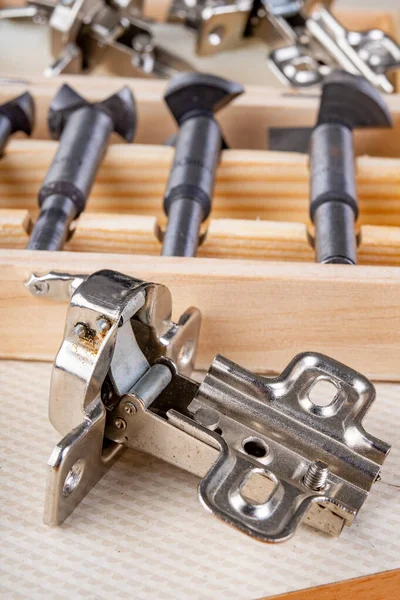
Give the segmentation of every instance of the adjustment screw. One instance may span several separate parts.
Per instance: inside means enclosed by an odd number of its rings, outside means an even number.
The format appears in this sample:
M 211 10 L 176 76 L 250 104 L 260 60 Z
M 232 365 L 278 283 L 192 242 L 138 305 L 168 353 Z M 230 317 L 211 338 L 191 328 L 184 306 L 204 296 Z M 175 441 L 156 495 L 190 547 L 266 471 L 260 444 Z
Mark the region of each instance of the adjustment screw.
M 304 485 L 313 490 L 318 491 L 325 487 L 328 479 L 329 473 L 329 466 L 323 461 L 318 460 L 310 464 L 304 477 Z
M 135 51 L 141 54 L 147 53 L 151 52 L 154 48 L 154 44 L 152 38 L 149 34 L 139 34 L 133 38 L 132 42 L 132 46 Z
M 124 406 L 124 412 L 129 415 L 135 414 L 137 411 L 137 409 L 135 405 L 131 402 L 126 402 Z
M 42 296 L 47 295 L 47 294 L 49 290 L 49 286 L 47 282 L 43 281 L 36 281 L 38 282 L 34 282 L 31 286 L 31 292 L 36 296 Z
M 74 328 L 74 330 L 73 330 L 75 335 L 80 338 L 84 337 L 86 335 L 87 329 L 85 325 L 81 323 L 77 323 Z
M 125 420 L 121 418 L 116 418 L 114 421 L 114 425 L 117 429 L 121 430 L 125 429 L 127 425 Z
M 96 324 L 96 328 L 99 333 L 105 333 L 110 329 L 111 325 L 110 321 L 106 318 L 105 317 L 101 317 L 97 319 Z

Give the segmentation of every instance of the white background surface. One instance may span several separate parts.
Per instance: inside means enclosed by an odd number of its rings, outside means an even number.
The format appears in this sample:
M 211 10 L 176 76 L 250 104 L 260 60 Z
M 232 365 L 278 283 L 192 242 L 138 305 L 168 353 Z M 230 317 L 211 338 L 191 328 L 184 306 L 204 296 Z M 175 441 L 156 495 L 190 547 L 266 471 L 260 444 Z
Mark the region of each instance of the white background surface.
M 400 567 L 400 415 L 399 386 L 381 384 L 377 386 L 378 398 L 365 421 L 366 429 L 394 446 L 383 468 L 381 481 L 376 484 L 353 526 L 344 530 L 339 538 L 331 538 L 303 525 L 291 541 L 278 545 L 267 545 L 252 540 L 221 523 L 204 511 L 197 499 L 197 478 L 151 457 L 128 451 L 91 492 L 62 527 L 52 530 L 42 524 L 45 481 L 45 463 L 59 437 L 48 422 L 47 411 L 50 364 L 1 361 L 0 366 L 1 414 L 0 431 L 0 597 L 5 598 L 65 598 L 206 599 L 213 598 L 234 600 L 256 598 Z

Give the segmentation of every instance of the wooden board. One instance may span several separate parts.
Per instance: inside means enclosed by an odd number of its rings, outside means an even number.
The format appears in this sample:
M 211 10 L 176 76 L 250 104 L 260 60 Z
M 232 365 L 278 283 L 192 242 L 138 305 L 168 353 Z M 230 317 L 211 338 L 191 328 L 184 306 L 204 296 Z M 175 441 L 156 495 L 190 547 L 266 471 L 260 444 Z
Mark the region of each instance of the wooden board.
M 314 258 L 314 253 L 309 241 L 307 227 L 301 223 L 235 219 L 213 219 L 209 224 L 205 238 L 198 251 L 198 257 L 225 259 L 239 258 L 243 259 L 312 262 Z M 66 251 L 130 254 L 141 254 L 159 256 L 161 251 L 161 243 L 159 239 L 160 225 L 155 217 L 142 215 L 122 215 L 118 213 L 87 213 L 82 215 L 77 223 L 72 237 L 65 247 Z M 359 265 L 373 265 L 400 266 L 400 228 L 364 225 L 360 230 L 360 245 L 358 251 Z M 27 211 L 15 209 L 0 209 L 0 248 L 21 249 L 27 245 L 32 224 L 31 216 Z
M 138 123 L 135 141 L 139 143 L 162 144 L 176 130 L 176 126 L 162 98 L 166 85 L 165 81 L 113 77 L 113 78 L 94 76 L 88 77 L 77 75 L 47 79 L 42 76 L 15 77 L 12 73 L 1 75 L 4 82 L 0 89 L 0 103 L 28 89 L 36 99 L 37 117 L 34 137 L 42 139 L 48 138 L 47 125 L 47 112 L 51 100 L 62 83 L 68 83 L 74 87 L 90 101 L 100 101 L 125 85 L 131 88 L 135 96 L 138 112 Z M 232 148 L 265 149 L 267 144 L 267 131 L 269 127 L 313 126 L 315 122 L 319 101 L 318 91 L 310 90 L 303 92 L 259 86 L 246 86 L 246 93 L 239 97 L 231 104 L 219 113 L 218 119 L 222 126 L 228 143 Z M 356 130 L 356 153 L 378 156 L 400 157 L 400 95 L 392 94 L 386 98 L 392 112 L 394 125 L 393 129 Z
M 212 219 L 233 218 L 308 223 L 309 199 L 308 156 L 303 154 L 247 150 L 229 150 L 222 153 L 217 172 L 217 178 L 213 204 Z M 109 147 L 97 174 L 86 211 L 134 214 L 159 216 L 163 214 L 162 201 L 174 153 L 171 147 L 133 144 L 118 144 Z M 48 141 L 12 140 L 7 148 L 7 153 L 0 161 L 0 208 L 17 208 L 37 212 L 37 194 L 56 150 L 58 143 Z M 400 159 L 389 159 L 366 157 L 358 157 L 356 164 L 357 184 L 360 207 L 359 224 L 389 226 L 400 226 Z
M 240 218 L 308 222 L 309 188 L 308 156 L 303 154 L 247 150 L 228 150 L 222 152 L 218 168 L 213 204 L 213 218 Z M 153 215 L 162 215 L 162 201 L 174 153 L 171 147 L 133 144 L 118 144 L 109 146 L 96 178 L 87 207 L 87 211 L 114 212 Z M 37 210 L 37 194 L 57 148 L 57 142 L 21 140 L 12 140 L 7 148 L 7 153 L 0 162 L 0 207 Z M 360 206 L 360 224 L 400 226 L 400 160 L 363 156 L 356 159 L 357 186 Z
M 388 571 L 377 574 L 336 583 L 297 591 L 291 593 L 270 597 L 276 600 L 394 600 L 399 597 L 400 591 L 400 569 Z
M 400 268 L 326 265 L 193 258 L 195 259 L 62 252 L 58 253 L 32 252 L 21 250 L 0 250 L 0 270 L 2 281 L 0 301 L 0 357 L 52 360 L 62 338 L 66 309 L 66 305 L 31 296 L 22 283 L 33 273 L 39 274 L 51 271 L 90 273 L 102 268 L 115 269 L 139 278 L 166 284 L 172 292 L 175 318 L 190 305 L 199 306 L 204 316 L 197 367 L 206 369 L 217 351 L 247 367 L 260 372 L 280 371 L 296 353 L 307 350 L 323 352 L 376 379 L 395 380 L 399 378 Z
M 205 241 L 200 247 L 199 256 L 218 258 L 240 258 L 294 261 L 314 261 L 308 235 L 313 233 L 308 218 L 308 159 L 305 155 L 262 151 L 226 150 L 221 155 L 211 219 L 202 229 L 207 233 Z M 172 148 L 161 146 L 116 144 L 109 148 L 100 169 L 86 211 L 77 222 L 74 234 L 66 249 L 71 251 L 126 253 L 159 255 L 161 247 L 155 231 L 164 227 L 165 219 L 162 209 L 162 200 L 174 152 Z M 360 207 L 360 264 L 400 265 L 400 159 L 359 157 L 356 164 Z M 13 140 L 8 147 L 7 153 L 0 163 L 0 248 L 22 248 L 26 246 L 31 225 L 37 214 L 37 194 L 57 147 L 56 142 Z

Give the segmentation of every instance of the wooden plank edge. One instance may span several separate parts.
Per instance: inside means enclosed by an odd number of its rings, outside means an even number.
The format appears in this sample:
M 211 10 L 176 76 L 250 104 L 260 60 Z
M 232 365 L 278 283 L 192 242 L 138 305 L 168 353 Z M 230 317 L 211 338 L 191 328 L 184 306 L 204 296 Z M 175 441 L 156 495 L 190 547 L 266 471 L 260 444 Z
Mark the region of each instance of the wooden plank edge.
M 264 219 L 274 221 L 290 221 L 308 223 L 309 189 L 308 156 L 299 154 L 249 150 L 227 150 L 222 153 L 217 175 L 213 205 L 213 217 L 225 218 Z M 161 146 L 117 144 L 109 147 L 96 178 L 87 207 L 87 212 L 117 212 L 153 215 L 162 215 L 162 200 L 173 156 L 173 149 Z M 37 210 L 37 195 L 57 146 L 55 142 L 12 140 L 7 149 L 7 153 L 0 162 L 0 207 Z M 359 224 L 400 226 L 400 159 L 358 157 L 356 163 L 360 213 Z
M 176 130 L 176 126 L 162 98 L 167 84 L 166 81 L 129 78 L 73 75 L 66 75 L 49 79 L 42 76 L 29 75 L 16 77 L 13 73 L 2 73 L 1 77 L 4 83 L 0 88 L 0 103 L 7 101 L 11 97 L 28 89 L 34 96 L 36 101 L 36 124 L 33 136 L 37 138 L 48 138 L 47 125 L 47 115 L 50 102 L 61 84 L 68 83 L 91 101 L 99 101 L 124 86 L 128 86 L 135 96 L 139 118 L 135 141 L 141 143 L 162 144 Z M 319 93 L 314 91 L 303 92 L 271 87 L 248 85 L 245 93 L 219 113 L 218 118 L 229 146 L 236 148 L 266 148 L 267 131 L 268 127 L 314 126 L 319 103 Z M 369 129 L 355 131 L 356 149 L 357 154 L 368 154 L 382 156 L 400 156 L 400 95 L 392 94 L 385 98 L 392 112 L 394 125 L 392 130 Z
M 314 262 L 314 252 L 309 242 L 307 226 L 301 223 L 296 223 L 235 219 L 211 219 L 205 232 L 206 236 L 198 251 L 198 257 L 228 259 L 273 260 L 295 262 Z M 164 227 L 164 223 L 152 216 L 134 215 L 122 215 L 111 213 L 85 213 L 77 221 L 72 238 L 65 246 L 65 251 L 148 255 L 159 256 L 162 248 L 157 233 Z M 359 265 L 370 265 L 400 266 L 400 228 L 372 226 L 361 226 L 360 231 L 361 241 L 358 252 Z M 32 221 L 28 211 L 13 209 L 0 209 L 0 249 L 22 249 L 26 247 L 32 226 Z
M 272 596 L 267 597 L 274 600 L 394 600 L 399 597 L 400 591 L 400 569 L 395 569 L 361 577 L 325 585 Z M 263 600 L 267 600 L 266 596 Z
M 33 273 L 44 273 L 51 270 L 90 273 L 103 268 L 114 269 L 141 279 L 163 283 L 171 289 L 175 319 L 190 305 L 198 306 L 204 315 L 197 368 L 206 369 L 217 351 L 248 368 L 261 373 L 281 371 L 295 354 L 310 350 L 325 353 L 349 365 L 375 380 L 400 380 L 400 344 L 398 334 L 400 327 L 400 268 L 282 263 L 261 261 L 172 258 L 115 254 L 61 253 L 32 252 L 20 250 L 0 250 L 0 276 L 3 284 L 0 293 L 0 357 L 45 360 L 53 360 L 61 339 L 67 305 L 31 296 L 22 283 Z

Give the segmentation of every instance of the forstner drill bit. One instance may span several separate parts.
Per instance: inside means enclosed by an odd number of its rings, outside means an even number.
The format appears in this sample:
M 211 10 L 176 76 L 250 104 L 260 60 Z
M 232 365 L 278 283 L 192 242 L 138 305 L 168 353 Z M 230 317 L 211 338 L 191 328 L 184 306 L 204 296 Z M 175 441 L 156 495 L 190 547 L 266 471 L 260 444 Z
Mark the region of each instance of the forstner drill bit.
M 199 233 L 201 224 L 210 214 L 217 167 L 221 149 L 226 146 L 220 127 L 213 114 L 224 107 L 244 91 L 242 85 L 215 76 L 201 73 L 184 73 L 173 78 L 169 84 L 164 99 L 180 128 L 175 140 L 175 154 L 164 198 L 164 210 L 168 218 L 168 222 L 163 241 L 162 256 L 195 256 L 199 242 Z
M 359 211 L 357 198 L 353 138 L 353 128 L 363 128 L 390 127 L 392 123 L 390 113 L 385 101 L 373 86 L 363 77 L 353 75 L 343 71 L 337 71 L 326 77 L 323 87 L 317 123 L 311 135 L 310 156 L 310 216 L 315 228 L 315 253 L 317 262 L 324 263 L 357 264 L 357 244 L 355 226 Z
M 136 114 L 134 98 L 129 88 L 125 87 L 105 100 L 91 104 L 67 85 L 63 85 L 51 103 L 48 118 L 49 128 L 53 139 L 60 139 L 59 147 L 40 190 L 38 198 L 40 209 L 40 214 L 33 228 L 27 248 L 31 250 L 60 250 L 70 235 L 70 227 L 72 222 L 77 219 L 84 209 L 97 172 L 107 147 L 110 136 L 114 131 L 129 142 L 133 140 L 136 124 Z
M 30 137 L 34 123 L 34 101 L 32 96 L 28 91 L 21 95 L 1 105 L 0 106 L 0 158 L 4 153 L 5 148 L 11 135 L 19 131 L 23 132 Z

